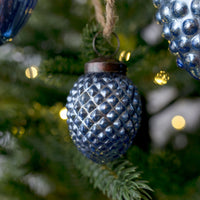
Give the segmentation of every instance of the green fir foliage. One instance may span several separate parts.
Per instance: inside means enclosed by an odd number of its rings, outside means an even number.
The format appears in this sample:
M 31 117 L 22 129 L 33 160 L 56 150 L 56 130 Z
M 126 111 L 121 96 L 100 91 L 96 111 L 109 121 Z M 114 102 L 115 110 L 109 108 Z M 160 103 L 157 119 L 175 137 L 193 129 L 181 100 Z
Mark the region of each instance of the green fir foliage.
M 84 176 L 88 177 L 90 181 L 94 186 L 94 187 L 99 189 L 105 194 L 109 197 L 116 200 L 138 200 L 142 199 L 145 200 L 152 199 L 148 192 L 153 190 L 146 184 L 146 182 L 141 180 L 141 173 L 137 171 L 136 167 L 133 166 L 129 161 L 125 160 L 119 159 L 106 165 L 99 165 L 90 161 L 79 153 L 74 158 L 74 162 L 77 168 L 81 171 Z
M 115 51 L 117 47 L 116 41 L 116 38 L 111 35 L 111 37 L 107 39 L 104 38 L 102 34 L 102 30 L 100 27 L 100 26 L 93 22 L 90 22 L 92 23 L 85 25 L 87 26 L 83 29 L 82 40 L 82 57 L 85 62 L 86 60 L 86 62 L 95 58 L 99 56 L 98 55 L 94 50 L 95 47 L 99 54 L 101 56 L 110 57 Z M 93 41 L 95 38 L 95 44 L 96 44 L 93 49 Z

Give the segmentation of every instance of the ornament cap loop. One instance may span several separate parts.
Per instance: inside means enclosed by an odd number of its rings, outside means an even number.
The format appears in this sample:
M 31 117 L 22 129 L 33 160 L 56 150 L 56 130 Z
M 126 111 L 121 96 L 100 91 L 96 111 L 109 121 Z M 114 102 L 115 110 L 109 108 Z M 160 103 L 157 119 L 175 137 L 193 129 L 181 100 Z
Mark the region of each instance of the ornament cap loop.
M 127 70 L 127 66 L 123 63 L 118 61 L 118 60 L 110 58 L 100 57 L 86 63 L 85 66 L 85 73 L 98 73 L 102 72 L 119 73 L 125 75 L 126 75 Z
M 101 31 L 99 32 L 97 32 L 93 39 L 93 49 L 98 56 L 103 57 L 103 55 L 97 50 L 96 45 L 96 40 L 99 35 L 100 34 L 104 33 Z M 114 32 L 112 32 L 112 34 L 117 40 L 117 47 L 114 53 L 108 56 L 109 57 L 113 57 L 118 53 L 120 46 L 120 41 L 118 35 Z

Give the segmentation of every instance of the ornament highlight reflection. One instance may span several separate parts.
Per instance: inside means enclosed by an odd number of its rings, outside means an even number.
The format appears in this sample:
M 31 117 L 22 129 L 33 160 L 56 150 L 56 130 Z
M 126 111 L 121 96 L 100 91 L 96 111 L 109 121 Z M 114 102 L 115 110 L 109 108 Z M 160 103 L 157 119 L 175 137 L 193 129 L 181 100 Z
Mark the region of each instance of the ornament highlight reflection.
M 30 66 L 32 67 L 28 67 L 25 71 L 25 74 L 27 78 L 31 79 L 35 79 L 38 75 L 38 67 L 36 66 Z
M 159 71 L 161 72 L 157 73 L 154 79 L 154 83 L 158 85 L 164 85 L 168 83 L 166 82 L 168 82 L 170 78 L 168 73 L 165 71 Z
M 183 130 L 184 129 L 186 125 L 186 121 L 184 117 L 179 115 L 175 116 L 174 116 L 171 122 L 174 129 L 179 130 Z
M 59 114 L 61 119 L 63 120 L 67 120 L 68 119 L 67 116 L 67 112 L 68 110 L 64 107 L 60 110 Z

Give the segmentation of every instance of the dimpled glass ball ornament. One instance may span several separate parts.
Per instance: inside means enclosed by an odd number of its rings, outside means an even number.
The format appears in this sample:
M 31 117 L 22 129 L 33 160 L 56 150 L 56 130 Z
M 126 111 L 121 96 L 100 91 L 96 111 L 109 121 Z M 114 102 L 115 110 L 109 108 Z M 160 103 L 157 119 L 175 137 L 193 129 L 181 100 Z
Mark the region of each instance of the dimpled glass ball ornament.
M 154 6 L 159 9 L 156 15 L 156 19 L 159 23 L 163 25 L 163 29 L 162 36 L 169 40 L 169 48 L 171 52 L 177 56 L 177 65 L 182 68 L 186 70 L 196 79 L 200 80 L 200 0 L 153 0 Z
M 26 22 L 28 19 L 37 2 L 37 0 L 0 0 L 0 44 L 2 44 L 7 41 L 11 41 L 12 39 L 18 32 Z
M 126 70 L 126 66 L 118 61 L 100 58 L 87 63 L 85 66 L 85 75 L 82 75 L 74 85 L 67 99 L 68 119 L 67 121 L 72 140 L 80 151 L 87 157 L 95 162 L 102 164 L 114 160 L 124 154 L 130 146 L 137 132 L 141 118 L 141 103 L 138 91 L 131 81 L 125 76 Z

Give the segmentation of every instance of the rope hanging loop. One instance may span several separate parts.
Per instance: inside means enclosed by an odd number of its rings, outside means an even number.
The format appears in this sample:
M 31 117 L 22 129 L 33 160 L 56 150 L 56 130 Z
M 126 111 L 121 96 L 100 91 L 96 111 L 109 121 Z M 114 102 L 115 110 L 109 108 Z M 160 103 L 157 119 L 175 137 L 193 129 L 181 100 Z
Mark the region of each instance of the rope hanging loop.
M 105 0 L 106 2 L 106 12 L 104 17 L 103 12 L 103 8 L 101 4 L 100 0 L 92 0 L 93 5 L 95 9 L 96 17 L 97 22 L 102 26 L 103 30 L 103 35 L 105 38 L 109 38 L 112 34 L 114 31 L 115 25 L 118 18 L 115 13 L 115 0 Z

